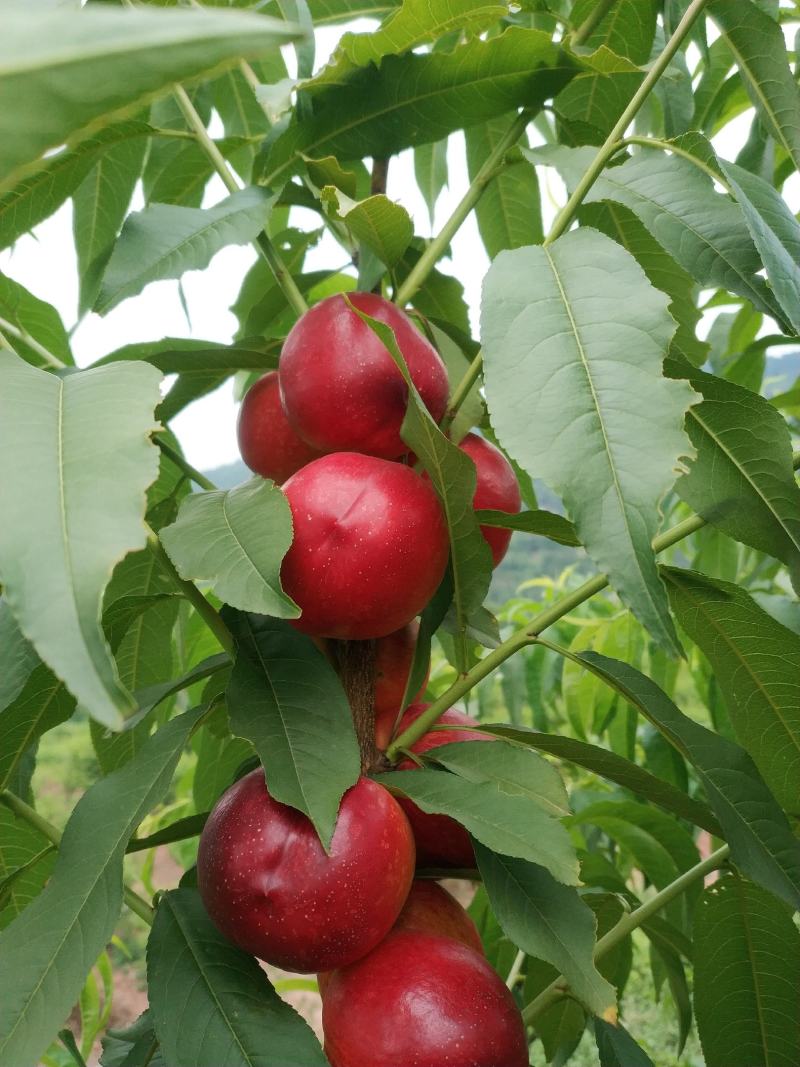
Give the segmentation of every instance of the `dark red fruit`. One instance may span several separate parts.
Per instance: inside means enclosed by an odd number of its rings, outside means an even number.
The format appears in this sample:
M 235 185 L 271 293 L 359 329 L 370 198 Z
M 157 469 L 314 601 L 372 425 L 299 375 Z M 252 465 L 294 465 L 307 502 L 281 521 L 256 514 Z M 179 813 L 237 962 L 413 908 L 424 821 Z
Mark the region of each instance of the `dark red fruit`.
M 414 656 L 419 629 L 419 624 L 415 621 L 377 641 L 375 667 L 376 674 L 374 699 L 376 742 L 381 751 L 388 746 L 399 714 Z M 418 692 L 411 697 L 411 702 L 419 698 L 426 688 L 429 669 Z
M 365 958 L 330 975 L 323 1001 L 323 1025 L 326 1055 L 333 1067 L 528 1067 L 529 1059 L 524 1023 L 511 994 L 481 954 L 450 938 L 426 933 L 394 932 Z
M 292 624 L 309 635 L 358 640 L 382 637 L 404 626 L 420 612 L 436 590 L 444 574 L 448 556 L 448 536 L 440 503 L 431 486 L 407 466 L 355 453 L 336 453 L 318 459 L 290 478 L 283 488 L 293 513 L 294 541 L 282 564 L 281 576 L 285 591 L 302 608 L 302 616 Z
M 398 931 L 427 933 L 451 938 L 483 955 L 484 951 L 480 936 L 474 923 L 466 911 L 442 886 L 432 881 L 415 880 L 405 904 L 392 930 L 392 934 Z M 320 993 L 324 996 L 333 972 L 323 972 L 317 975 Z
M 239 449 L 245 463 L 255 473 L 281 484 L 299 469 L 322 455 L 299 437 L 290 426 L 280 401 L 278 372 L 272 370 L 256 381 L 246 393 L 240 409 L 237 428 Z
M 476 463 L 477 483 L 472 505 L 476 510 L 483 509 L 499 510 L 510 513 L 518 513 L 521 507 L 521 497 L 517 479 L 512 467 L 502 452 L 490 442 L 474 433 L 469 433 L 458 446 Z M 491 550 L 495 568 L 502 561 L 508 549 L 512 531 L 494 527 L 480 526 L 481 531 Z
M 417 867 L 473 868 L 475 864 L 474 850 L 469 835 L 463 827 L 448 816 L 422 812 L 411 800 L 398 796 L 398 801 L 405 812 L 414 832 L 417 850 Z M 411 751 L 420 754 L 442 745 L 465 741 L 490 741 L 494 739 L 469 727 L 479 726 L 476 720 L 457 709 L 451 707 L 439 718 L 438 725 L 450 725 L 467 729 L 440 730 L 430 731 L 411 746 Z M 407 708 L 397 730 L 398 734 L 414 722 L 429 705 L 418 704 Z M 398 763 L 398 770 L 417 769 L 418 765 L 409 759 Z
M 256 769 L 229 788 L 212 811 L 201 836 L 197 867 L 199 888 L 208 913 L 221 931 L 242 949 L 286 970 L 303 973 L 337 968 L 361 958 L 386 936 L 405 902 L 413 876 L 415 844 L 407 821 L 395 800 L 380 786 L 364 777 L 345 794 L 328 856 L 305 815 L 269 797 L 262 769 Z
M 450 893 L 434 881 L 415 880 L 405 904 L 393 928 L 393 932 L 402 930 L 433 934 L 452 938 L 483 955 L 483 946 L 477 928 L 467 912 Z
M 287 336 L 280 358 L 281 395 L 290 423 L 305 440 L 321 451 L 357 451 L 391 460 L 409 451 L 399 435 L 407 404 L 408 392 L 404 379 L 383 343 L 347 304 L 343 295 L 338 294 L 319 302 L 300 318 Z M 400 309 L 376 294 L 351 292 L 347 297 L 356 308 L 391 327 L 417 390 L 437 423 L 442 417 L 448 400 L 448 381 L 445 366 L 434 348 Z

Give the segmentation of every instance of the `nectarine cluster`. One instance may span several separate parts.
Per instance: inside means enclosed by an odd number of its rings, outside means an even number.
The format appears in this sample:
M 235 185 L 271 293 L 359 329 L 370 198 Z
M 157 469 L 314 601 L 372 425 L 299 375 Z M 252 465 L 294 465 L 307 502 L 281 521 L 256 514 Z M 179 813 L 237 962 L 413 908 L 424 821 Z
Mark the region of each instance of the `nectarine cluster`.
M 432 882 L 413 881 L 415 849 L 411 828 L 400 806 L 385 789 L 364 777 L 344 795 L 330 850 L 327 855 L 307 817 L 273 800 L 260 768 L 235 783 L 220 800 L 203 829 L 198 856 L 198 883 L 206 908 L 219 929 L 244 950 L 287 970 L 319 973 L 326 1055 L 335 1067 L 528 1067 L 526 1031 L 513 997 L 485 958 L 478 933 L 467 913 L 444 889 Z
M 476 861 L 468 833 L 450 818 L 426 814 L 364 775 L 344 795 L 327 853 L 307 816 L 273 799 L 261 768 L 238 780 L 221 798 L 203 829 L 198 856 L 198 884 L 208 912 L 221 931 L 244 950 L 288 971 L 319 974 L 326 1053 L 333 1067 L 528 1067 L 526 1032 L 513 998 L 485 958 L 479 935 L 464 909 L 435 882 L 413 881 L 418 867 L 473 868 Z M 280 570 L 284 588 L 302 610 L 293 626 L 312 637 L 337 665 L 343 649 L 369 648 L 373 668 L 368 737 L 385 751 L 403 712 L 418 637 L 417 617 L 438 588 L 448 563 L 449 539 L 443 509 L 429 479 L 414 470 L 400 433 L 409 390 L 388 350 L 341 295 L 318 303 L 297 322 L 284 343 L 278 368 L 257 381 L 243 401 L 238 433 L 243 458 L 255 472 L 281 483 L 292 514 L 294 539 Z M 402 311 L 375 294 L 350 294 L 351 305 L 392 327 L 415 387 L 437 423 L 445 413 L 449 390 L 446 369 L 435 349 Z M 460 446 L 478 469 L 474 507 L 516 511 L 521 506 L 516 476 L 502 453 L 481 436 L 470 433 Z M 451 709 L 441 720 L 453 729 L 427 734 L 412 747 L 418 754 L 454 740 L 488 739 L 465 714 Z M 506 552 L 510 533 L 494 527 L 483 529 L 496 565 Z M 402 730 L 422 714 L 425 681 L 398 725 Z M 364 758 L 364 774 L 375 764 Z
M 294 519 L 294 541 L 281 569 L 284 588 L 303 610 L 296 628 L 313 636 L 349 640 L 379 639 L 401 629 L 417 615 L 435 592 L 446 567 L 449 543 L 441 505 L 430 483 L 403 462 L 410 451 L 400 436 L 409 390 L 388 350 L 352 307 L 390 326 L 417 390 L 435 421 L 444 416 L 449 388 L 446 369 L 438 353 L 402 310 L 374 293 L 330 296 L 313 307 L 291 329 L 282 350 L 278 369 L 257 380 L 244 398 L 237 429 L 242 456 L 253 471 L 282 484 Z M 473 506 L 515 512 L 521 507 L 517 478 L 503 454 L 484 438 L 470 433 L 459 446 L 474 461 L 478 477 Z M 483 527 L 496 566 L 507 551 L 511 531 Z

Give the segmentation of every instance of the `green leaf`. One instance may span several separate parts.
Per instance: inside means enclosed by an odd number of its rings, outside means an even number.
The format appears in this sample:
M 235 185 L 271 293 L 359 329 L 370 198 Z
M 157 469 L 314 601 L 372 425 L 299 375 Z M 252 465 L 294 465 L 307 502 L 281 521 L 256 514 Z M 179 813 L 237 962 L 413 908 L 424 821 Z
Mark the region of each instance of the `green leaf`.
M 101 154 L 127 139 L 149 137 L 153 130 L 148 124 L 136 121 L 129 121 L 111 126 L 82 141 L 73 148 L 45 158 L 34 173 L 17 182 L 12 189 L 0 195 L 0 247 L 5 248 L 52 214 L 77 189 Z
M 413 223 L 407 211 L 383 194 L 374 195 L 357 202 L 329 184 L 322 190 L 322 202 L 328 212 L 344 222 L 356 240 L 370 248 L 387 267 L 394 267 L 408 247 L 413 236 Z
M 786 46 L 782 31 L 776 22 L 749 0 L 714 0 L 709 6 L 709 13 L 717 25 L 735 59 L 751 100 L 773 136 L 793 160 L 796 168 L 800 168 L 800 94 L 793 74 L 786 57 Z
M 656 30 L 656 22 L 659 6 L 657 0 L 616 0 L 585 42 L 586 50 L 594 50 L 604 45 L 617 55 L 625 57 L 637 64 L 643 64 L 649 60 Z M 570 12 L 570 23 L 574 29 L 580 27 L 593 12 L 596 6 L 595 0 L 576 0 Z
M 779 559 L 788 566 L 796 586 L 800 581 L 800 493 L 793 470 L 791 437 L 785 421 L 770 403 L 751 391 L 726 380 L 669 360 L 666 372 L 673 376 L 688 377 L 692 385 L 703 397 L 702 403 L 689 410 L 686 428 L 698 454 L 688 473 L 678 480 L 676 488 L 681 497 L 701 515 L 730 537 Z
M 94 310 L 103 315 L 124 299 L 136 295 L 151 281 L 180 277 L 188 270 L 204 269 L 219 250 L 231 244 L 245 244 L 253 240 L 264 227 L 271 200 L 265 190 L 252 187 L 233 193 L 216 206 L 206 209 L 156 204 L 128 217 L 108 263 Z
M 403 0 L 402 6 L 390 16 L 379 29 L 369 33 L 347 33 L 343 35 L 329 64 L 315 77 L 304 85 L 304 90 L 317 91 L 336 85 L 346 84 L 357 70 L 370 64 L 378 65 L 385 56 L 409 52 L 421 45 L 435 40 L 449 33 L 460 30 L 478 34 L 508 14 L 507 5 L 489 0 Z
M 13 700 L 0 710 L 0 788 L 9 788 L 25 755 L 44 733 L 70 718 L 75 708 L 75 700 L 66 689 L 63 682 L 54 676 L 48 667 L 40 663 L 32 672 Z
M 491 849 L 545 867 L 558 882 L 574 885 L 578 882 L 578 864 L 569 836 L 563 826 L 553 818 L 528 794 L 503 792 L 491 781 L 470 780 L 448 772 L 423 769 L 395 771 L 377 776 L 375 780 L 390 790 L 399 792 L 410 799 L 425 813 L 448 815 L 464 826 L 474 838 Z
M 780 624 L 755 603 L 749 595 L 735 585 L 715 581 L 691 572 L 669 568 L 664 571 L 673 608 L 684 630 L 707 657 L 723 695 L 738 740 L 752 758 L 775 795 L 787 811 L 797 812 L 800 795 L 800 702 L 797 697 L 800 677 L 800 636 Z
M 671 813 L 719 836 L 720 832 L 719 824 L 706 805 L 687 796 L 685 792 L 641 768 L 636 764 L 603 748 L 564 735 L 543 733 L 516 726 L 481 724 L 481 730 L 523 744 L 528 745 L 585 768 L 602 777 L 634 792 Z
M 170 681 L 174 673 L 173 632 L 178 617 L 179 603 L 174 582 L 164 569 L 159 554 L 148 546 L 144 551 L 128 555 L 116 569 L 106 593 L 103 617 L 103 627 L 115 656 L 121 682 L 130 691 L 135 693 L 147 687 Z M 107 774 L 132 758 L 149 736 L 154 723 L 154 716 L 147 716 L 132 728 L 113 733 L 94 721 L 90 724 L 92 741 L 102 772 Z
M 669 311 L 679 325 L 670 346 L 670 352 L 679 354 L 695 366 L 703 365 L 707 357 L 709 345 L 698 340 L 695 331 L 701 315 L 696 306 L 695 283 L 691 276 L 667 253 L 633 212 L 621 204 L 608 201 L 604 203 L 585 205 L 579 213 L 581 223 L 598 229 L 621 245 L 636 258 L 653 286 L 670 296 Z
M 458 47 L 453 53 L 410 54 L 386 57 L 378 67 L 370 65 L 355 72 L 345 85 L 327 90 L 315 99 L 313 114 L 303 118 L 294 117 L 287 129 L 268 145 L 261 159 L 259 180 L 268 185 L 280 185 L 297 165 L 299 155 L 323 156 L 332 155 L 344 160 L 369 156 L 385 158 L 406 147 L 440 140 L 450 132 L 486 120 L 518 106 L 536 106 L 567 82 L 573 67 L 546 33 L 512 26 L 499 36 L 488 40 L 476 39 Z
M 584 202 L 617 201 L 632 210 L 652 235 L 688 274 L 706 287 L 720 287 L 747 299 L 758 309 L 783 322 L 781 310 L 764 279 L 757 276 L 761 266 L 760 258 L 745 224 L 740 207 L 729 198 L 714 191 L 712 178 L 684 157 L 643 149 L 620 166 L 607 168 L 588 193 Z M 556 166 L 570 190 L 574 188 L 593 157 L 592 150 L 546 146 L 523 152 L 534 162 Z
M 6 806 L 0 804 L 0 931 L 8 926 L 31 902 L 42 890 L 52 871 L 54 860 L 53 847 L 41 832 L 15 816 Z
M 160 531 L 160 538 L 182 579 L 207 581 L 216 595 L 224 602 L 239 610 L 285 618 L 297 618 L 301 611 L 283 591 L 280 582 L 280 565 L 292 541 L 292 521 L 288 504 L 280 489 L 268 480 L 254 478 L 235 489 L 191 494 L 183 502 L 176 522 Z
M 293 40 L 298 34 L 293 26 L 250 13 L 191 11 L 104 10 L 93 6 L 79 12 L 62 8 L 50 9 L 13 0 L 4 9 L 4 29 L 0 51 L 0 189 L 9 187 L 34 168 L 45 151 L 57 147 L 79 132 L 108 123 L 124 110 L 129 112 L 169 86 L 223 65 L 230 65 Z
M 60 316 L 53 306 L 39 299 L 14 280 L 0 273 L 0 317 L 27 335 L 58 359 L 67 364 L 74 364 L 68 336 Z M 5 331 L 0 322 L 0 331 L 18 355 L 35 366 L 51 368 L 52 364 L 35 346 L 27 343 L 9 331 Z
M 538 509 L 516 513 L 508 513 L 500 511 L 479 509 L 475 512 L 480 525 L 490 527 L 508 529 L 546 537 L 554 542 L 571 547 L 579 547 L 580 543 L 573 524 L 567 519 L 556 513 Z
M 633 801 L 616 800 L 598 802 L 582 808 L 569 820 L 570 824 L 589 824 L 602 830 L 632 856 L 636 865 L 658 889 L 664 889 L 685 872 L 697 864 L 700 859 L 697 849 L 688 831 L 672 817 L 659 810 Z M 696 884 L 687 888 L 683 896 L 667 905 L 667 913 L 679 927 L 688 928 L 692 901 L 700 889 Z
M 543 239 L 539 186 L 535 171 L 522 162 L 505 165 L 488 183 L 475 207 L 475 214 L 480 234 L 489 257 L 494 258 L 499 251 L 540 243 Z M 472 182 L 480 168 L 502 138 L 516 117 L 514 113 L 508 113 L 470 127 L 465 132 L 468 176 Z
M 202 1063 L 241 1067 L 324 1067 L 328 1063 L 309 1025 L 279 997 L 254 958 L 237 948 L 219 932 L 209 918 L 196 890 L 185 888 L 169 891 L 161 898 L 147 948 L 148 990 L 156 1035 L 169 1067 L 194 1067 Z
M 358 0 L 357 10 L 351 0 L 309 0 L 309 9 L 316 26 L 333 24 L 350 21 L 357 16 L 372 18 L 380 18 L 395 10 L 400 5 L 392 0 Z
M 766 268 L 774 293 L 795 332 L 800 331 L 800 227 L 794 215 L 778 191 L 762 178 L 734 164 L 719 160 L 720 165 L 731 186 L 744 215 L 745 221 Z
M 472 504 L 477 478 L 474 463 L 465 453 L 445 437 L 430 415 L 412 380 L 391 328 L 350 305 L 353 311 L 364 321 L 383 343 L 405 379 L 409 396 L 407 410 L 401 429 L 402 438 L 416 456 L 429 476 L 442 504 L 447 524 L 451 550 L 450 564 L 453 576 L 453 595 L 459 653 L 466 661 L 466 633 L 470 618 L 481 608 L 491 580 L 491 556 L 487 543 L 480 533 Z
M 504 931 L 515 944 L 529 955 L 552 964 L 567 980 L 573 993 L 594 1012 L 601 1013 L 616 1002 L 615 988 L 599 974 L 593 962 L 596 933 L 596 918 L 574 888 L 559 884 L 540 866 L 496 853 L 476 843 L 475 848 L 479 869 L 494 912 Z
M 210 810 L 201 812 L 179 819 L 144 837 L 133 837 L 127 846 L 126 853 L 133 853 L 143 851 L 163 844 L 167 844 L 183 840 L 200 834 L 210 814 Z
M 162 422 L 168 422 L 190 403 L 215 389 L 239 370 L 276 370 L 281 343 L 277 340 L 251 339 L 228 346 L 207 341 L 178 338 L 166 338 L 159 341 L 128 345 L 102 358 L 95 366 L 126 360 L 145 360 L 166 374 L 177 374 L 178 378 L 159 405 L 158 414 Z
M 100 626 L 100 602 L 112 568 L 127 552 L 142 547 L 147 537 L 144 525 L 145 491 L 158 472 L 157 451 L 150 441 L 161 376 L 152 366 L 126 363 L 59 376 L 36 370 L 9 353 L 0 353 L 0 456 L 9 457 L 0 474 L 0 511 L 15 518 L 0 528 L 0 576 L 8 602 L 22 630 L 41 656 L 97 720 L 118 729 L 124 713 L 133 709 L 133 701 L 120 683 Z M 10 461 L 13 455 L 25 455 L 25 466 Z M 87 453 L 87 433 L 93 446 Z
M 707 1067 L 729 1067 L 733 1063 L 762 1064 L 766 1067 L 794 1067 L 800 1060 L 800 1029 L 797 1024 L 797 989 L 800 982 L 800 935 L 787 908 L 757 886 L 735 876 L 727 876 L 707 888 L 696 910 L 694 929 L 695 953 L 694 1002 L 699 1034 Z
M 147 1009 L 132 1024 L 124 1029 L 109 1028 L 102 1039 L 102 1053 L 100 1059 L 100 1067 L 165 1067 L 165 1062 L 158 1046 L 153 1028 L 151 1012 Z
M 612 70 L 603 73 L 587 72 L 579 74 L 559 93 L 554 102 L 554 109 L 558 122 L 560 140 L 572 144 L 602 144 L 613 128 L 642 82 L 645 75 L 634 64 L 626 65 L 630 69 Z
M 555 767 L 528 748 L 511 744 L 497 744 L 487 749 L 477 747 L 484 743 L 474 740 L 446 744 L 424 753 L 423 761 L 435 763 L 472 782 L 484 782 L 492 784 L 502 792 L 514 796 L 525 796 L 536 802 L 544 811 L 556 817 L 570 815 L 569 803 L 565 787 Z
M 143 138 L 131 138 L 107 148 L 75 191 L 73 199 L 73 233 L 77 257 L 80 283 L 79 300 L 79 315 L 91 309 L 98 294 L 102 276 L 123 223 L 146 156 L 148 144 Z
M 800 903 L 800 845 L 795 839 L 785 815 L 767 787 L 748 753 L 732 742 L 686 717 L 655 683 L 627 664 L 590 652 L 584 652 L 577 657 L 585 666 L 605 680 L 636 708 L 694 765 L 705 788 L 709 803 L 719 821 L 735 862 L 748 876 L 795 907 Z
M 621 1024 L 612 1024 L 600 1018 L 594 1018 L 594 1032 L 601 1067 L 656 1067 L 650 1058 Z
M 264 767 L 273 799 L 296 808 L 311 819 L 326 850 L 330 845 L 342 794 L 359 779 L 360 759 L 350 710 L 343 688 L 332 666 L 311 640 L 279 621 L 236 613 L 225 608 L 223 615 L 237 641 L 237 656 L 228 688 L 228 703 L 232 733 L 251 741 Z
M 428 209 L 431 225 L 433 225 L 436 204 L 441 193 L 448 183 L 448 163 L 447 158 L 448 140 L 445 138 L 437 142 L 418 145 L 414 150 L 414 165 L 416 182 Z
M 210 719 L 198 732 L 196 744 L 197 762 L 193 779 L 192 794 L 195 807 L 198 812 L 206 812 L 212 809 L 223 792 L 231 785 L 238 767 L 253 754 L 252 744 L 242 739 L 230 736 L 229 732 L 222 736 L 215 732 Z M 219 707 L 211 718 L 221 715 L 227 729 L 227 711 Z
M 35 651 L 20 630 L 6 600 L 0 597 L 0 713 L 9 706 L 18 696 L 40 661 Z
M 64 831 L 53 876 L 45 889 L 0 936 L 0 955 L 5 963 L 0 978 L 0 1059 L 7 1064 L 35 1063 L 70 1011 L 81 990 L 86 976 L 110 938 L 118 917 L 123 895 L 122 875 L 125 846 L 143 817 L 164 797 L 186 741 L 202 710 L 198 709 L 173 720 L 148 741 L 136 758 L 123 768 L 92 786 L 79 801 Z
M 691 390 L 664 379 L 660 369 L 676 325 L 667 311 L 668 298 L 651 286 L 637 262 L 617 244 L 595 230 L 577 230 L 546 247 L 521 249 L 498 255 L 484 281 L 481 318 L 487 400 L 494 429 L 506 449 L 532 477 L 540 477 L 561 495 L 588 553 L 634 613 L 664 647 L 676 653 L 679 648 L 651 545 L 660 521 L 659 502 L 674 480 L 676 465 L 691 449 L 683 430 L 685 412 L 696 396 Z

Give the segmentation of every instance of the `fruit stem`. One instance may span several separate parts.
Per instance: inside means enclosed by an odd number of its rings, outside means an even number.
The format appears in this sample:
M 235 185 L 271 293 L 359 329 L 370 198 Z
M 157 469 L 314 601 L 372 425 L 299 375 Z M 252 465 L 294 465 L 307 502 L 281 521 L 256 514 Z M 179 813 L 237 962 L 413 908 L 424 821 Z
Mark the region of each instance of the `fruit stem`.
M 63 834 L 58 828 L 43 817 L 20 798 L 8 790 L 4 789 L 0 793 L 0 803 L 4 804 L 14 815 L 22 819 L 48 839 L 55 847 L 59 847 Z M 145 900 L 126 885 L 122 888 L 124 900 L 128 907 L 148 924 L 152 925 L 155 910 Z
M 375 709 L 374 705 L 376 658 L 376 645 L 374 640 L 362 641 L 350 641 L 330 640 L 329 646 L 350 705 L 361 757 L 361 766 L 363 775 L 386 767 L 383 753 L 378 749 L 375 738 Z
M 178 467 L 193 481 L 202 488 L 208 491 L 218 491 L 218 487 L 209 479 L 195 468 L 175 449 L 158 432 L 153 435 L 152 440 L 171 461 Z
M 482 353 L 479 351 L 471 362 L 469 367 L 453 392 L 450 404 L 439 426 L 443 433 L 447 434 L 460 408 L 480 375 L 482 368 Z
M 235 173 L 228 165 L 218 147 L 208 133 L 204 123 L 185 90 L 181 85 L 175 85 L 173 94 L 184 117 L 199 145 L 205 153 L 230 193 L 238 192 L 242 187 Z M 254 242 L 256 249 L 269 266 L 288 303 L 301 317 L 308 309 L 308 305 L 266 232 L 262 230 Z
M 414 266 L 399 287 L 395 296 L 395 302 L 401 307 L 410 302 L 424 283 L 428 275 L 442 256 L 453 238 L 479 200 L 507 152 L 523 134 L 534 113 L 527 110 L 518 114 L 507 131 L 486 159 L 470 184 L 466 192 L 441 230 L 429 243 Z
M 567 231 L 580 205 L 608 162 L 619 148 L 619 144 L 630 124 L 646 101 L 658 81 L 664 73 L 708 1 L 704 0 L 693 0 L 658 58 L 653 64 L 636 93 L 598 151 L 589 167 L 555 220 L 543 246 L 550 245 Z
M 223 649 L 233 657 L 235 653 L 235 644 L 231 633 L 219 613 L 194 583 L 182 578 L 164 549 L 155 531 L 149 530 L 148 540 L 158 556 L 160 561 L 169 574 L 181 593 L 192 605 L 218 640 Z
M 593 958 L 596 963 L 626 937 L 688 888 L 692 884 L 723 865 L 730 853 L 729 845 L 725 845 L 684 873 L 638 908 L 622 917 L 614 927 L 598 940 L 594 949 Z M 541 992 L 523 1011 L 523 1018 L 526 1024 L 532 1024 L 537 1017 L 570 991 L 560 976 Z

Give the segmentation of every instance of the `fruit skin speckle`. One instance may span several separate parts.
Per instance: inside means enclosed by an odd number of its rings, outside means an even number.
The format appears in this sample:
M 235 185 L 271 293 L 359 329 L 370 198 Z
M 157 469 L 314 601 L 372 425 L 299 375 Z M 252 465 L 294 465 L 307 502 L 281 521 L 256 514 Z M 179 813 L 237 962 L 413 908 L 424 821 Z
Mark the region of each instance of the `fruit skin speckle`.
M 484 958 L 473 949 L 447 936 L 403 930 L 391 933 L 369 956 L 328 976 L 323 1001 L 323 1027 L 325 1035 L 325 1050 L 332 1067 L 528 1067 L 529 1059 L 524 1023 L 510 992 Z
M 362 777 L 344 796 L 330 852 L 326 855 L 310 821 L 303 814 L 272 799 L 267 790 L 262 769 L 256 769 L 229 788 L 213 810 L 202 833 L 198 855 L 198 885 L 208 913 L 219 929 L 242 949 L 288 971 L 303 973 L 334 969 L 359 958 L 371 950 L 389 931 L 407 898 L 414 871 L 415 854 L 412 831 L 399 805 L 382 786 Z

